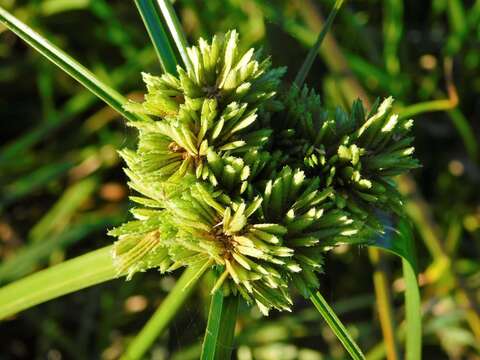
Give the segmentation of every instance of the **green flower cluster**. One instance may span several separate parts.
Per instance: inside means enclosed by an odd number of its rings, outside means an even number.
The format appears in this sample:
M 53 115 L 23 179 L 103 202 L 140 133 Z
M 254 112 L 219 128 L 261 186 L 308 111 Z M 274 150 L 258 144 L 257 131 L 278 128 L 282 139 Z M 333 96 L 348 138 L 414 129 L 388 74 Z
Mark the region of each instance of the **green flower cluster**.
M 402 197 L 398 192 L 392 178 L 418 166 L 418 161 L 411 156 L 415 150 L 412 145 L 413 137 L 409 134 L 414 121 L 410 119 L 400 119 L 397 114 L 392 113 L 393 98 L 389 97 L 381 103 L 375 103 L 367 116 L 360 100 L 355 101 L 349 114 L 337 108 L 333 116 L 321 106 L 320 99 L 313 90 L 309 91 L 306 87 L 301 90 L 294 86 L 284 98 L 286 113 L 277 128 L 281 133 L 277 143 L 289 156 L 289 162 L 295 166 L 303 167 L 308 174 L 322 177 L 324 186 L 333 186 L 337 205 L 341 208 L 346 208 L 352 215 L 365 221 L 371 226 L 382 229 L 374 214 L 376 208 L 402 215 Z
M 187 266 L 215 267 L 220 273 L 212 291 L 221 289 L 226 293 L 240 294 L 249 302 L 255 302 L 265 315 L 270 309 L 289 310 L 292 304 L 289 288 L 294 285 L 305 297 L 319 286 L 318 274 L 322 269 L 322 255 L 329 248 L 341 243 L 366 243 L 374 231 L 382 231 L 375 210 L 401 211 L 401 199 L 392 182 L 392 177 L 417 166 L 408 134 L 413 122 L 401 120 L 391 112 L 392 98 L 387 99 L 366 116 L 360 102 L 355 102 L 350 115 L 338 109 L 332 114 L 321 106 L 318 96 L 312 91 L 293 86 L 287 91 L 280 91 L 283 68 L 272 68 L 269 59 L 261 60 L 261 54 L 252 49 L 246 52 L 239 51 L 237 33 L 232 31 L 221 37 L 216 37 L 209 43 L 201 39 L 198 45 L 187 49 L 192 65 L 187 71 L 178 66 L 178 76 L 166 73 L 160 77 L 143 74 L 148 91 L 143 103 L 127 103 L 128 111 L 150 115 L 154 120 L 128 123 L 139 130 L 138 147 L 134 150 L 125 149 L 120 152 L 127 165 L 129 184 L 139 195 L 130 198 L 139 205 L 131 211 L 136 219 L 109 232 L 117 238 L 113 256 L 119 273 L 133 274 L 154 267 L 163 272 Z

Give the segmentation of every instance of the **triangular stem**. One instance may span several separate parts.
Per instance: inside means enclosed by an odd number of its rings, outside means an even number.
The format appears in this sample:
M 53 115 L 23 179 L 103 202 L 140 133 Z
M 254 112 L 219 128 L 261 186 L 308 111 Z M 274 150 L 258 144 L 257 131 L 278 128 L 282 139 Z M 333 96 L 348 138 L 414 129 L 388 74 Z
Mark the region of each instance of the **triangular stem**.
M 337 13 L 343 4 L 344 0 L 337 0 L 324 25 L 315 43 L 309 52 L 296 77 L 294 82 L 298 87 L 302 86 L 312 66 L 318 51 L 324 39 L 330 28 Z
M 350 335 L 345 327 L 340 320 L 336 315 L 334 311 L 328 304 L 320 292 L 314 292 L 312 291 L 310 295 L 310 299 L 319 312 L 337 337 L 354 360 L 364 360 L 365 356 Z
M 207 327 L 202 348 L 201 360 L 220 360 L 231 359 L 231 355 L 233 348 L 232 344 L 233 342 L 238 307 L 239 297 L 234 295 L 224 296 L 221 288 L 214 292 L 210 307 Z

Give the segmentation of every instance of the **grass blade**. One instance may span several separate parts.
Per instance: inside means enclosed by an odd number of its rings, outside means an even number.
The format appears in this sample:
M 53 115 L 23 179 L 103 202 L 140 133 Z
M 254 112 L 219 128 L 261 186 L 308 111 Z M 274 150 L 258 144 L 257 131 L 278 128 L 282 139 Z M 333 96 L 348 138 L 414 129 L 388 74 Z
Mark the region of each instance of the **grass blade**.
M 157 3 L 168 27 L 171 35 L 174 41 L 179 52 L 183 62 L 187 69 L 191 69 L 192 65 L 189 57 L 187 53 L 187 49 L 188 45 L 183 31 L 179 21 L 176 15 L 170 0 L 157 0 Z
M 155 313 L 136 337 L 121 358 L 125 360 L 131 360 L 142 359 L 147 350 L 151 347 L 155 340 L 165 329 L 189 296 L 200 278 L 206 270 L 212 263 L 208 261 L 198 266 L 191 266 L 187 268 L 177 282 L 174 288 L 165 299 Z
M 3 319 L 16 313 L 47 301 L 78 290 L 113 279 L 118 275 L 113 263 L 111 254 L 112 246 L 108 246 L 73 259 L 36 273 L 25 278 L 10 284 L 0 289 L 0 319 Z
M 26 275 L 48 259 L 52 252 L 65 248 L 85 238 L 94 232 L 101 231 L 108 227 L 118 224 L 118 218 L 110 217 L 100 217 L 100 214 L 94 213 L 86 216 L 78 223 L 71 225 L 64 231 L 58 234 L 51 234 L 47 237 L 23 247 L 15 256 L 0 263 L 0 286 L 6 283 L 20 278 Z
M 384 48 L 385 67 L 387 71 L 392 77 L 396 77 L 400 72 L 400 62 L 398 52 L 403 32 L 403 16 L 404 12 L 402 0 L 389 0 L 384 2 L 383 13 L 384 13 L 383 26 Z
M 33 191 L 43 186 L 49 182 L 62 176 L 75 165 L 73 162 L 62 161 L 57 163 L 51 163 L 40 167 L 40 168 L 30 171 L 30 173 L 13 181 L 13 182 L 3 186 L 3 193 L 0 194 L 0 212 L 4 210 L 9 205 L 15 201 L 28 195 Z
M 298 87 L 302 86 L 310 70 L 317 55 L 319 49 L 324 39 L 330 28 L 337 13 L 343 4 L 344 0 L 337 0 L 326 21 L 315 43 L 310 50 L 296 77 L 294 82 Z
M 98 186 L 98 179 L 94 177 L 89 177 L 75 183 L 68 187 L 55 203 L 31 229 L 28 236 L 30 242 L 43 242 L 50 235 L 61 232 L 69 225 L 72 218 L 85 201 L 91 196 Z
M 387 261 L 385 254 L 382 254 L 380 250 L 374 247 L 369 247 L 368 251 L 371 263 L 374 267 L 373 279 L 376 301 L 376 306 L 378 314 L 387 356 L 385 357 L 389 360 L 399 360 L 400 358 L 399 346 L 395 335 L 396 333 L 396 326 L 395 322 L 394 309 L 391 292 L 391 284 L 387 275 Z
M 466 150 L 471 160 L 476 162 L 479 156 L 478 145 L 478 140 L 472 127 L 469 122 L 465 116 L 459 108 L 456 108 L 447 112 L 452 122 L 463 141 Z
M 416 276 L 417 272 L 417 267 L 412 233 L 410 225 L 406 220 L 402 219 L 394 228 L 387 224 L 385 234 L 377 239 L 373 245 L 396 255 L 402 258 L 402 263 L 406 288 L 405 292 L 406 310 L 406 324 L 407 328 L 406 339 L 406 354 L 405 358 L 408 360 L 416 360 L 421 359 L 421 345 L 422 341 L 421 322 L 420 295 Z
M 176 69 L 177 61 L 173 50 L 169 41 L 158 12 L 153 0 L 135 0 L 135 3 L 139 11 L 156 52 L 163 70 L 168 73 L 176 74 Z
M 406 343 L 405 360 L 416 360 L 421 359 L 422 333 L 421 326 L 422 322 L 421 311 L 421 302 L 419 288 L 417 283 L 416 268 L 410 261 L 405 258 L 402 258 L 403 275 L 406 287 L 405 292 L 406 324 L 407 328 L 406 337 Z M 413 237 L 411 228 L 406 221 L 401 221 L 398 226 L 399 232 L 398 237 L 413 247 Z
M 213 294 L 209 312 L 208 322 L 202 349 L 201 360 L 218 360 L 231 359 L 232 345 L 234 334 L 238 305 L 238 296 L 229 296 L 225 297 L 220 289 Z
M 310 299 L 327 323 L 337 337 L 341 342 L 352 358 L 352 359 L 359 360 L 365 359 L 364 355 L 358 346 L 352 338 L 333 310 L 328 304 L 322 295 L 318 291 L 314 293 L 312 292 L 310 296 Z
M 406 285 L 405 296 L 406 318 L 407 327 L 406 344 L 405 359 L 410 360 L 416 360 L 421 359 L 421 345 L 422 341 L 421 318 L 421 310 L 420 312 L 421 303 L 419 290 L 415 273 L 407 260 L 402 259 L 403 272 L 404 280 Z
M 28 44 L 56 65 L 75 79 L 93 93 L 104 101 L 116 111 L 126 118 L 132 121 L 145 120 L 147 117 L 134 114 L 127 112 L 123 109 L 123 105 L 126 101 L 122 95 L 102 82 L 90 71 L 60 49 L 54 45 L 4 9 L 0 6 L 0 22 L 13 32 Z
M 67 100 L 55 117 L 40 119 L 32 129 L 27 131 L 18 138 L 11 141 L 0 148 L 0 171 L 11 162 L 16 160 L 19 155 L 31 148 L 40 141 L 42 141 L 48 136 L 61 126 L 72 120 L 91 106 L 96 103 L 97 99 L 91 92 L 86 91 L 82 91 Z M 145 48 L 138 53 L 137 58 L 128 61 L 112 71 L 110 74 L 113 86 L 120 86 L 128 80 L 138 75 L 141 70 L 148 66 L 155 60 L 151 53 L 150 49 Z

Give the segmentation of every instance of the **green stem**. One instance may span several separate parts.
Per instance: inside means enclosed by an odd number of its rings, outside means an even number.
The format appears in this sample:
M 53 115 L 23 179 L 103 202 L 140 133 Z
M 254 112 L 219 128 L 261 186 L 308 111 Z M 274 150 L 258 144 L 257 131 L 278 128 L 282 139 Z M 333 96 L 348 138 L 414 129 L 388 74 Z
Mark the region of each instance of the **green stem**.
M 384 57 L 385 61 L 385 68 L 392 77 L 396 77 L 400 72 L 400 64 L 398 52 L 402 37 L 403 31 L 403 20 L 404 8 L 402 0 L 388 0 L 384 2 L 383 13 L 384 13 L 383 20 Z M 394 85 L 398 85 L 397 81 Z
M 175 57 L 175 54 L 171 46 L 154 2 L 153 0 L 135 0 L 135 3 L 140 13 L 152 43 L 155 49 L 161 65 L 164 71 L 168 73 L 176 74 L 176 67 L 177 61 Z
M 225 297 L 221 288 L 213 293 L 209 313 L 208 322 L 202 349 L 201 360 L 226 360 L 231 358 L 233 340 L 239 300 L 238 296 L 232 295 Z
M 311 48 L 295 79 L 294 83 L 299 87 L 302 86 L 314 61 L 317 56 L 318 51 L 326 35 L 330 29 L 334 19 L 335 19 L 337 13 L 343 4 L 344 0 L 337 0 L 324 25 L 315 43 Z
M 13 32 L 28 44 L 49 60 L 71 76 L 123 116 L 131 121 L 146 120 L 147 116 L 140 116 L 126 111 L 122 108 L 126 101 L 122 95 L 102 82 L 92 73 L 86 68 L 71 57 L 30 28 L 0 6 L 0 22 Z
M 177 16 L 176 15 L 170 0 L 157 0 L 157 3 L 168 27 L 171 35 L 174 41 L 182 59 L 184 64 L 188 70 L 192 69 L 192 65 L 189 57 L 187 51 L 188 44 L 185 37 L 184 33 Z
M 458 107 L 449 111 L 447 111 L 453 123 L 461 137 L 463 141 L 470 158 L 474 161 L 477 162 L 479 158 L 478 143 L 478 139 L 475 134 L 472 127 L 469 122 L 465 116 Z
M 444 99 L 440 100 L 435 100 L 418 103 L 402 108 L 400 114 L 401 119 L 413 117 L 413 116 L 428 112 L 445 111 L 454 109 L 457 105 L 457 103 L 449 99 Z
M 118 275 L 113 264 L 111 253 L 113 246 L 108 246 L 73 259 L 36 273 L 6 286 L 0 289 L 0 319 L 3 319 L 16 313 L 47 301 L 78 290 L 113 279 Z
M 333 310 L 328 304 L 322 295 L 318 292 L 311 292 L 310 299 L 334 333 L 344 346 L 352 358 L 352 359 L 359 360 L 365 359 L 364 355 L 358 346 L 352 338 Z
M 192 292 L 201 276 L 208 268 L 212 263 L 208 261 L 198 266 L 191 266 L 187 268 L 177 282 L 173 289 L 165 299 L 155 313 L 136 337 L 130 345 L 122 357 L 122 360 L 132 360 L 141 359 L 157 338 L 165 329 Z

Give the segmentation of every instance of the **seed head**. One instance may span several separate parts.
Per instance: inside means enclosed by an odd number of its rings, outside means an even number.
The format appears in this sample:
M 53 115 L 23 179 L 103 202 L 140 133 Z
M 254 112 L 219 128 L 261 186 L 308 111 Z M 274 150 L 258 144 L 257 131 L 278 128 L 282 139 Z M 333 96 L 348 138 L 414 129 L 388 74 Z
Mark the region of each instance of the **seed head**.
M 113 257 L 119 273 L 133 274 L 154 267 L 163 272 L 204 263 L 222 270 L 211 291 L 221 289 L 227 294 L 240 294 L 249 302 L 255 302 L 266 315 L 270 309 L 289 310 L 292 304 L 290 289 L 295 286 L 301 294 L 308 296 L 309 290 L 318 288 L 324 252 L 340 243 L 355 244 L 367 242 L 373 233 L 382 231 L 376 210 L 401 212 L 401 198 L 392 181 L 392 177 L 419 165 L 412 157 L 411 121 L 401 120 L 392 111 L 392 98 L 387 99 L 367 116 L 360 102 L 355 102 L 350 113 L 337 109 L 332 112 L 322 106 L 318 95 L 312 90 L 289 87 L 285 91 L 280 82 L 285 68 L 272 68 L 270 61 L 251 49 L 245 52 L 239 50 L 237 33 L 232 31 L 209 42 L 202 39 L 187 51 L 193 66 L 187 71 L 178 66 L 178 77 L 168 73 L 159 77 L 143 73 L 147 91 L 144 102 L 125 104 L 127 111 L 150 115 L 152 120 L 128 123 L 138 129 L 139 138 L 136 150 L 124 149 L 120 153 L 127 165 L 126 171 L 130 187 L 138 194 L 130 198 L 139 205 L 131 210 L 135 219 L 109 232 L 116 238 Z

